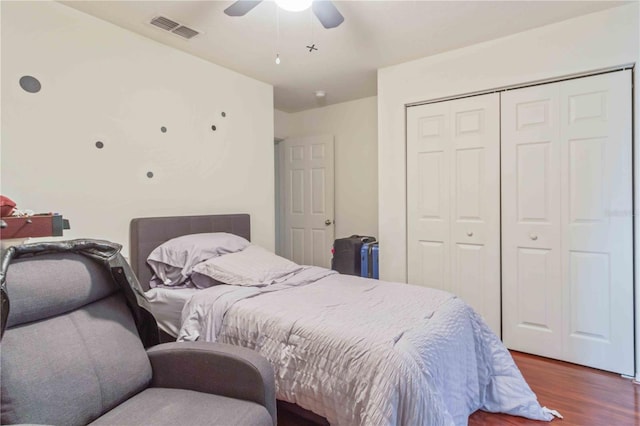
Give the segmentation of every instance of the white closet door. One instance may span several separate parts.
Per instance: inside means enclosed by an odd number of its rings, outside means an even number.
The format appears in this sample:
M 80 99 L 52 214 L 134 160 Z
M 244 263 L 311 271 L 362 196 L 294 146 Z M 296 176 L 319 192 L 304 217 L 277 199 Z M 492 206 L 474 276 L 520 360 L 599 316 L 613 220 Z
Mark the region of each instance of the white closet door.
M 409 282 L 450 291 L 458 295 L 481 314 L 496 334 L 500 335 L 500 290 L 499 141 L 499 95 L 491 94 L 409 108 L 407 130 L 408 252 Z
M 561 226 L 560 212 L 561 196 L 559 184 L 560 178 L 560 139 L 559 84 L 549 84 L 523 89 L 509 91 L 502 94 L 501 168 L 502 188 L 502 245 L 503 339 L 508 348 L 555 358 L 561 358 L 562 325 Z
M 631 75 L 625 71 L 505 92 L 502 97 L 503 328 L 505 344 L 510 348 L 626 374 L 633 374 L 633 314 L 631 120 Z
M 569 81 L 561 85 L 561 129 L 562 141 L 561 160 L 566 169 L 562 176 L 561 186 L 564 196 L 563 225 L 563 259 L 565 283 L 563 299 L 564 333 L 566 339 L 564 351 L 565 359 L 603 369 L 630 375 L 634 375 L 633 316 L 633 260 L 631 106 L 631 70 Z
M 444 102 L 409 108 L 407 112 L 407 168 L 408 254 L 408 283 L 450 291 L 451 287 L 449 254 L 451 242 L 450 227 L 450 159 L 451 143 L 450 120 L 450 103 Z

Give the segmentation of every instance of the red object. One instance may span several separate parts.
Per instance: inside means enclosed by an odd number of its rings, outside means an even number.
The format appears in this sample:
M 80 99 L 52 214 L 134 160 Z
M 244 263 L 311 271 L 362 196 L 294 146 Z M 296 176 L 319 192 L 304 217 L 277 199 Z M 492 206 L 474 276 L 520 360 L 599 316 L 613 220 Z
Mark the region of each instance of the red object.
M 14 210 L 16 206 L 16 203 L 6 196 L 0 195 L 0 216 L 3 217 L 7 217 L 11 215 L 11 214 Z
M 2 219 L 7 226 L 0 231 L 0 239 L 24 238 L 39 237 L 62 236 L 65 228 L 63 219 L 61 215 L 42 214 L 26 217 L 5 217 Z

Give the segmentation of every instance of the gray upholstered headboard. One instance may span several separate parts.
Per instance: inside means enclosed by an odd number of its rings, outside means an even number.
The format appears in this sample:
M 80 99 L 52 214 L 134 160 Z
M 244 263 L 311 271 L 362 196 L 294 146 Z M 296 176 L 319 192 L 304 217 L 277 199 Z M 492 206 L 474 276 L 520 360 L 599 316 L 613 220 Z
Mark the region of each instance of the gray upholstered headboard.
M 173 238 L 184 235 L 197 233 L 220 232 L 226 232 L 238 235 L 250 240 L 250 216 L 246 214 L 231 214 L 225 215 L 181 216 L 171 217 L 137 218 L 133 219 L 130 224 L 130 263 L 143 288 L 148 291 L 152 272 L 146 263 L 147 256 L 159 245 Z

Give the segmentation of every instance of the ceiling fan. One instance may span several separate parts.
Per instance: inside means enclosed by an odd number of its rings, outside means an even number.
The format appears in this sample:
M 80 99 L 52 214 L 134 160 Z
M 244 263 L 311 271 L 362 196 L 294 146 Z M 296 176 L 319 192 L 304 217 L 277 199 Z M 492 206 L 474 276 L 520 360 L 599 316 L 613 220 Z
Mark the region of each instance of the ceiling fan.
M 290 11 L 301 11 L 307 9 L 310 5 L 314 13 L 323 26 L 328 29 L 339 26 L 345 19 L 330 0 L 275 0 L 276 4 L 283 9 Z M 223 11 L 229 16 L 243 16 L 263 1 L 261 0 L 238 0 Z

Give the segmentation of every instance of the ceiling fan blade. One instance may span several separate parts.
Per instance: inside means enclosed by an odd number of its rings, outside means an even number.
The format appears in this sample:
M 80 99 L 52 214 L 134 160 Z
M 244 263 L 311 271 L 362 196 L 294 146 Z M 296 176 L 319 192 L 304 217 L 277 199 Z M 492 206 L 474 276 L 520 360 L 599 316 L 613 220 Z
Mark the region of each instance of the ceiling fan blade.
M 312 9 L 314 13 L 324 27 L 328 29 L 336 27 L 341 24 L 344 20 L 344 18 L 332 2 L 328 0 L 314 0 L 312 4 Z
M 250 0 L 239 0 L 234 3 L 223 11 L 229 16 L 243 16 L 259 4 L 263 0 L 256 0 L 258 1 Z

